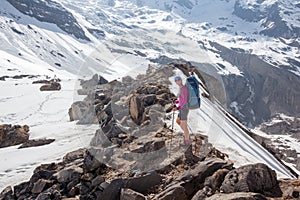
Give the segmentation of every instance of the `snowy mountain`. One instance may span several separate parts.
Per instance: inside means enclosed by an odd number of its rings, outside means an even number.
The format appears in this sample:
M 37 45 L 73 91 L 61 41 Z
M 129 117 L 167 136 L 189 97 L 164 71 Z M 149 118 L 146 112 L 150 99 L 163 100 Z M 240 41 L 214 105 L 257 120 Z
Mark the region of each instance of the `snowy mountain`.
M 3 34 L 5 34 L 3 44 L 7 44 L 7 38 L 13 37 L 17 44 L 22 43 L 22 47 L 13 46 L 14 51 L 22 54 L 21 50 L 27 48 L 23 54 L 30 49 L 36 57 L 57 68 L 62 68 L 76 74 L 88 55 L 94 51 L 89 66 L 104 69 L 116 58 L 125 54 L 130 54 L 136 57 L 164 64 L 178 58 L 196 64 L 203 71 L 220 80 L 219 86 L 212 84 L 211 90 L 214 94 L 233 114 L 250 127 L 255 126 L 269 119 L 278 113 L 284 113 L 291 116 L 296 116 L 300 113 L 297 104 L 299 97 L 298 89 L 299 79 L 299 17 L 300 9 L 298 3 L 291 1 L 224 1 L 220 0 L 208 1 L 171 1 L 116 1 L 112 0 L 106 1 L 36 1 L 32 3 L 28 1 L 14 1 L 2 2 Z M 109 56 L 96 57 L 101 53 Z M 289 86 L 288 92 L 284 89 Z M 274 98 L 281 95 L 283 98 Z M 7 49 L 9 45 L 2 46 Z M 48 36 L 54 32 L 54 36 Z
M 23 179 L 28 178 L 34 167 L 41 163 L 59 159 L 67 152 L 86 145 L 94 133 L 94 127 L 78 126 L 68 121 L 67 113 L 71 103 L 81 97 L 76 94 L 78 87 L 76 79 L 99 73 L 108 80 L 120 79 L 126 75 L 136 75 L 147 70 L 148 65 L 165 64 L 175 61 L 187 61 L 196 66 L 202 72 L 209 91 L 233 114 L 249 127 L 254 127 L 280 113 L 299 118 L 300 53 L 299 48 L 300 4 L 290 0 L 265 1 L 261 0 L 162 0 L 129 0 L 125 1 L 109 0 L 102 1 L 92 0 L 87 1 L 81 0 L 1 0 L 0 5 L 0 70 L 1 97 L 0 102 L 1 110 L 0 123 L 25 124 L 31 126 L 32 137 L 52 136 L 57 140 L 50 147 L 56 151 L 49 152 L 48 147 L 39 147 L 40 152 L 33 149 L 18 150 L 15 146 L 0 151 L 1 161 L 8 163 L 2 167 L 0 175 L 5 182 L 0 184 L 1 188 L 8 183 L 16 183 L 20 177 L 18 173 L 25 172 Z M 205 131 L 214 144 L 232 156 L 231 158 L 239 163 L 252 161 L 245 158 L 250 155 L 253 161 L 261 161 L 274 166 L 279 172 L 288 176 L 288 172 L 268 153 L 225 117 L 218 106 L 208 101 L 204 103 L 205 112 L 193 114 L 194 119 L 202 118 L 202 123 L 207 123 Z M 37 86 L 31 85 L 31 81 L 55 75 L 62 79 L 62 91 L 58 93 L 39 93 Z M 19 75 L 33 75 L 37 77 L 20 79 L 12 78 Z M 32 155 L 28 161 L 21 158 L 24 154 Z M 87 137 L 83 142 L 77 132 Z M 238 152 L 225 146 L 232 145 Z M 239 139 L 231 139 L 232 134 L 236 135 Z M 254 152 L 255 148 L 261 149 L 260 153 Z M 194 122 L 194 129 L 198 129 L 198 124 Z M 221 134 L 215 136 L 214 130 Z M 222 125 L 228 128 L 222 131 Z M 211 123 L 214 129 L 208 128 Z M 227 143 L 222 139 L 226 138 Z M 262 155 L 270 159 L 265 159 Z

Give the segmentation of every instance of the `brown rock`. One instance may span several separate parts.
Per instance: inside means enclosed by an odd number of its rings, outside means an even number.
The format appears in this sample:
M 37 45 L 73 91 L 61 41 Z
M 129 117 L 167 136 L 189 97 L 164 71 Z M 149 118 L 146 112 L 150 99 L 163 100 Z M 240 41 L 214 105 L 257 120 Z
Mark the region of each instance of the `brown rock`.
M 35 182 L 31 191 L 31 192 L 35 194 L 39 194 L 40 193 L 46 189 L 47 185 L 50 186 L 52 183 L 52 181 L 43 179 L 38 180 L 37 182 Z
M 73 151 L 66 154 L 63 158 L 63 163 L 68 164 L 66 163 L 70 163 L 78 159 L 83 159 L 86 155 L 86 149 L 80 149 Z
M 135 123 L 139 125 L 142 123 L 142 120 L 144 112 L 144 108 L 143 104 L 141 100 L 137 95 L 133 95 L 132 97 L 131 95 L 129 107 L 130 115 Z
M 55 139 L 38 139 L 34 140 L 29 140 L 23 143 L 18 149 L 24 148 L 33 147 L 41 146 L 49 144 L 55 141 Z
M 6 124 L 2 124 L 4 125 L 0 125 L 0 148 L 2 147 L 6 147 L 20 144 L 26 142 L 29 138 L 29 133 L 28 135 L 29 129 L 30 128 L 26 125 L 23 126 L 17 125 L 14 126 Z
M 274 197 L 282 197 L 282 192 L 279 186 L 277 179 L 276 172 L 268 167 L 267 165 L 259 163 L 259 164 L 246 165 L 233 170 L 229 172 L 226 176 L 221 188 L 225 193 L 244 192 L 254 192 L 263 194 L 267 196 Z

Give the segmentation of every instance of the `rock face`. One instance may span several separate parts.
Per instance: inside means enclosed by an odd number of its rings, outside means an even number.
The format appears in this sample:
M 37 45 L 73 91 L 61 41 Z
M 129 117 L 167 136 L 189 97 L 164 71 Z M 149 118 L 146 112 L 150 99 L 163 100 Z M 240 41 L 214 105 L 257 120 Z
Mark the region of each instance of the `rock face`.
M 57 82 L 50 82 L 50 84 L 47 84 L 40 87 L 40 91 L 57 91 L 61 90 L 61 84 Z
M 22 13 L 33 17 L 42 22 L 46 22 L 55 24 L 64 31 L 69 34 L 74 36 L 79 39 L 90 41 L 90 40 L 85 34 L 83 30 L 78 23 L 74 16 L 60 4 L 54 1 L 50 0 L 42 1 L 44 0 L 38 0 L 30 2 L 26 0 L 7 0 L 11 4 Z
M 239 118 L 239 120 L 251 127 L 258 125 L 265 121 L 268 121 L 273 116 L 278 113 L 284 113 L 290 116 L 299 116 L 300 110 L 298 103 L 300 100 L 300 96 L 298 86 L 300 84 L 300 80 L 298 76 L 289 71 L 284 68 L 276 68 L 262 60 L 255 55 L 243 53 L 239 53 L 229 49 L 216 43 L 211 42 L 210 44 L 222 52 L 221 57 L 225 60 L 236 66 L 243 72 L 243 76 L 238 76 L 234 75 L 224 76 L 223 80 L 227 96 L 227 106 L 230 110 L 230 112 Z M 239 105 L 232 104 L 234 101 Z
M 18 125 L 11 126 L 13 125 L 3 124 L 5 125 L 0 125 L 0 148 L 16 145 L 26 142 L 29 138 L 29 127 L 26 125 L 22 126 Z
M 246 165 L 231 171 L 227 174 L 221 188 L 222 191 L 226 193 L 243 192 L 254 192 L 263 194 L 267 196 L 274 197 L 282 197 L 282 192 L 279 186 L 276 175 L 275 171 L 271 170 L 269 167 L 264 164 L 255 164 L 253 165 Z
M 247 21 L 253 22 L 257 22 L 261 20 L 263 20 L 262 26 L 264 27 L 264 30 L 259 33 L 265 35 L 272 37 L 281 37 L 290 39 L 291 38 L 298 38 L 300 35 L 300 28 L 298 27 L 293 26 L 289 26 L 286 21 L 284 21 L 280 15 L 281 12 L 280 7 L 280 2 L 278 2 L 274 1 L 274 3 L 264 9 L 260 9 L 259 1 L 253 3 L 255 4 L 253 5 L 243 6 L 241 2 L 241 0 L 237 0 L 235 4 L 233 14 Z M 287 14 L 289 13 L 284 13 Z

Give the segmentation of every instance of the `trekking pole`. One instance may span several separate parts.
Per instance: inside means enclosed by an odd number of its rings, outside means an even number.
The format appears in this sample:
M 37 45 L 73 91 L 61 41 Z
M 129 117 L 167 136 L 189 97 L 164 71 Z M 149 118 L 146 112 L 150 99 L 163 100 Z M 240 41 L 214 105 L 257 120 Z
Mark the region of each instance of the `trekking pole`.
M 171 150 L 172 140 L 174 129 L 174 122 L 175 116 L 175 112 L 173 109 L 172 117 L 172 121 L 171 134 L 172 132 L 171 136 L 170 147 L 170 152 Z M 175 106 L 176 105 L 172 106 L 175 107 Z M 170 153 L 169 156 L 170 158 Z

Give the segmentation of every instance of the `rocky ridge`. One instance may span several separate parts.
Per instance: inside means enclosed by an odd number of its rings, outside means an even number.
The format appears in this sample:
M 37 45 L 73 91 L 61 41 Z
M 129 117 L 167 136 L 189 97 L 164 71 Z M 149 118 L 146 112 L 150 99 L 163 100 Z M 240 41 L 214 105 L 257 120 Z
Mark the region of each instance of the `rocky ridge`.
M 80 149 L 66 154 L 61 162 L 57 163 L 44 164 L 36 168 L 30 180 L 13 187 L 8 187 L 1 192 L 0 199 L 105 199 L 109 200 L 116 199 L 158 199 L 162 200 L 173 199 L 183 200 L 188 199 L 256 199 L 285 198 L 296 199 L 299 195 L 299 180 L 277 180 L 276 173 L 264 164 L 258 164 L 248 165 L 235 169 L 232 162 L 228 160 L 226 155 L 216 149 L 208 142 L 207 137 L 197 133 L 193 141 L 193 146 L 178 146 L 182 141 L 182 137 L 174 133 L 164 122 L 166 115 L 170 111 L 171 103 L 170 99 L 174 96 L 167 87 L 169 83 L 168 77 L 173 76 L 172 67 L 164 67 L 157 69 L 148 69 L 147 74 L 138 76 L 136 80 L 129 77 L 124 77 L 122 82 L 114 81 L 107 83 L 99 83 L 99 76 L 95 75 L 91 80 L 81 82 L 82 88 L 81 92 L 87 94 L 86 102 L 94 110 L 86 123 L 100 122 L 100 129 L 96 131 L 88 149 Z M 84 120 L 80 117 L 87 116 L 87 112 L 77 113 L 80 121 Z M 154 117 L 149 118 L 149 113 Z M 89 91 L 87 85 L 91 85 Z M 115 113 L 114 109 L 120 111 Z

